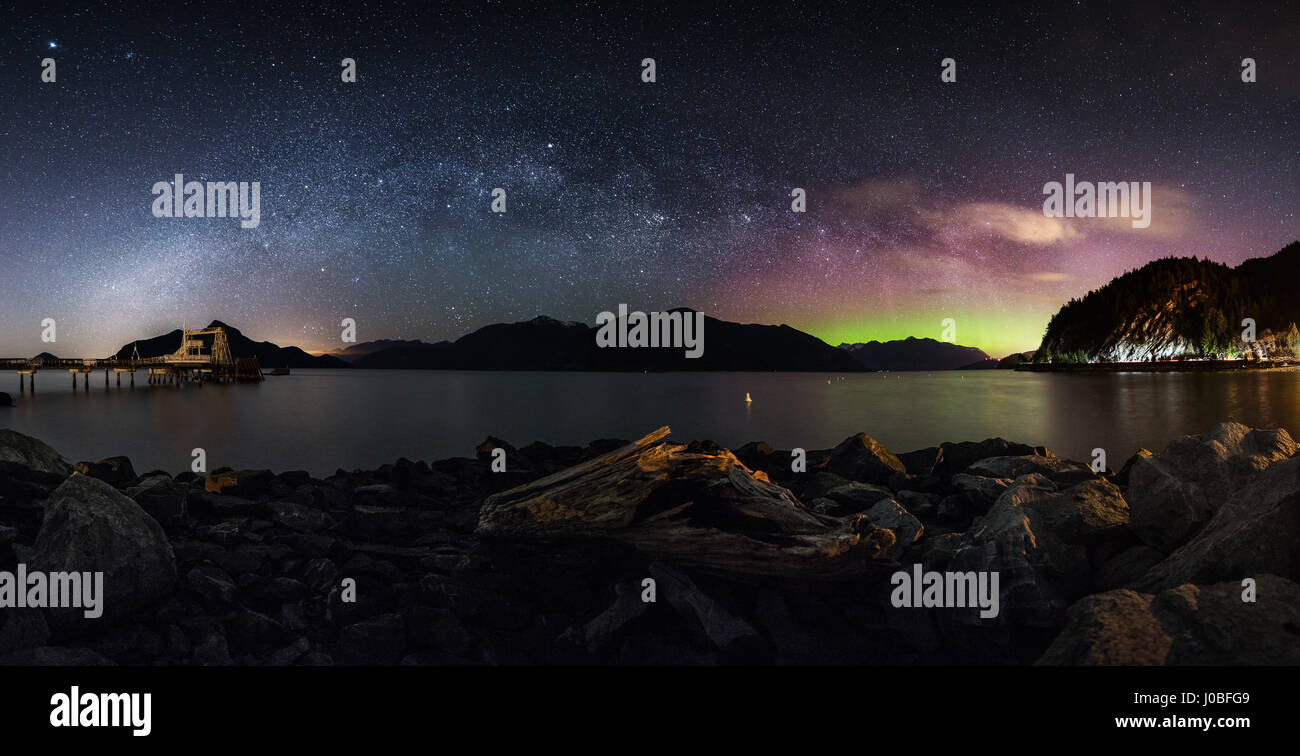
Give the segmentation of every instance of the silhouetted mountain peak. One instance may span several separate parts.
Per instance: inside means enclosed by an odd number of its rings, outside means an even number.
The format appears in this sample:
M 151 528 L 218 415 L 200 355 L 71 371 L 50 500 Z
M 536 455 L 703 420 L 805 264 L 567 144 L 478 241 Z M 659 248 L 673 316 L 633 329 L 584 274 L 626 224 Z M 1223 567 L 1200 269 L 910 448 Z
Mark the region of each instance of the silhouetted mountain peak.
M 874 340 L 864 343 L 841 343 L 839 349 L 853 356 L 855 360 L 868 370 L 946 370 L 959 368 L 990 358 L 987 354 L 977 348 L 939 341 L 928 337 L 919 338 L 910 336 L 902 339 L 883 342 Z
M 255 342 L 244 335 L 239 329 L 219 320 L 213 320 L 206 328 L 224 328 L 233 357 L 257 357 L 263 367 L 282 367 L 299 368 L 322 367 L 348 367 L 348 363 L 330 355 L 312 356 L 296 346 L 281 347 L 268 341 Z M 174 353 L 181 345 L 182 329 L 175 329 L 165 334 L 148 339 L 134 341 L 123 346 L 115 355 L 120 358 L 129 358 L 138 352 L 139 356 L 146 358 L 163 356 Z

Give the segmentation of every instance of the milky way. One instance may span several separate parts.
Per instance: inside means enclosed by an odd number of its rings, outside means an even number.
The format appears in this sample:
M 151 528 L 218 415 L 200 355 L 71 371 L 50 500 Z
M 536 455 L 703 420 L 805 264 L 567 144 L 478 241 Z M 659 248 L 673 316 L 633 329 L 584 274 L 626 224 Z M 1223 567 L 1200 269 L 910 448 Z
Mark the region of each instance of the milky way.
M 341 318 L 356 318 L 359 338 L 454 338 L 482 325 L 547 315 L 586 322 L 623 302 L 643 311 L 690 305 L 723 319 L 794 325 L 832 342 L 939 335 L 942 318 L 957 320 L 957 340 L 995 353 L 1034 348 L 1056 307 L 1128 269 L 1165 255 L 1198 255 L 1234 264 L 1296 240 L 1300 16 L 1285 3 L 1250 9 L 1082 4 L 998 10 L 813 3 L 733 8 L 589 3 L 561 12 L 494 4 L 375 6 L 324 3 L 312 10 L 219 3 L 181 9 L 151 7 L 149 17 L 98 7 L 76 13 L 6 8 L 0 36 L 0 355 L 92 356 L 178 326 L 222 319 L 259 338 L 317 349 L 338 348 Z M 1088 180 L 1153 182 L 1153 226 L 1139 231 L 1109 220 L 1044 218 L 1042 187 L 1071 173 Z M 250 230 L 229 219 L 152 217 L 150 187 L 178 173 L 198 181 L 260 181 L 262 224 Z M 58 321 L 58 344 L 41 343 L 41 320 Z M 792 213 L 790 191 L 807 190 L 808 212 Z M 957 82 L 940 82 L 940 60 L 956 60 Z M 357 61 L 357 83 L 341 82 L 341 59 Z M 1241 82 L 1244 57 L 1257 60 L 1258 82 Z M 491 191 L 507 191 L 507 213 L 491 213 Z M 57 82 L 40 81 L 45 57 L 56 59 Z M 655 59 L 657 82 L 642 82 L 642 59 Z

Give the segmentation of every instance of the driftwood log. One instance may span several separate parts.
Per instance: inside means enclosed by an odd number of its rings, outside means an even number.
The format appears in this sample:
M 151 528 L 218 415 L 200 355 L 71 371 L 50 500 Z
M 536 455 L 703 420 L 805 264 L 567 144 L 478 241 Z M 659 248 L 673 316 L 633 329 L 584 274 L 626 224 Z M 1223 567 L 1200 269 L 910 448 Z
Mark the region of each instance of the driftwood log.
M 790 491 L 771 482 L 765 473 L 750 470 L 726 449 L 705 450 L 666 442 L 671 429 L 664 427 L 627 446 L 536 481 L 488 497 L 480 512 L 477 534 L 515 539 L 556 540 L 606 538 L 622 541 L 655 558 L 714 571 L 758 576 L 839 578 L 879 571 L 871 562 L 895 541 L 893 534 L 859 515 L 840 518 L 810 512 Z

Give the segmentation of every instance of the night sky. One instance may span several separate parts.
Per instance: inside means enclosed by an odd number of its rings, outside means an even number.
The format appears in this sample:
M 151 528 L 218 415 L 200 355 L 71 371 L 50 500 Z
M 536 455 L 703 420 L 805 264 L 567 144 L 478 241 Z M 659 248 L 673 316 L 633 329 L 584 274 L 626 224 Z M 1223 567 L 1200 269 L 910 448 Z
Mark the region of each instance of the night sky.
M 147 18 L 110 6 L 71 12 L 5 4 L 0 39 L 0 355 L 99 356 L 132 339 L 221 318 L 256 338 L 317 350 L 339 348 L 341 318 L 356 318 L 359 338 L 454 338 L 489 323 L 549 316 L 592 324 L 601 310 L 694 307 L 729 321 L 791 324 L 831 342 L 939 335 L 944 317 L 957 320 L 956 340 L 999 355 L 1035 347 L 1060 304 L 1158 256 L 1195 255 L 1230 263 L 1269 254 L 1299 237 L 1300 177 L 1300 13 L 1293 2 L 1215 6 L 1065 3 L 1020 8 L 812 2 L 742 6 L 580 3 L 566 11 L 490 4 L 383 6 L 360 1 L 305 10 L 238 3 L 150 4 Z M 1145 230 L 1111 219 L 1050 219 L 1042 215 L 1043 185 L 1069 173 L 1081 180 L 1153 182 L 1153 224 Z M 193 181 L 261 181 L 262 224 L 246 231 L 234 219 L 154 219 L 151 186 L 178 173 Z M 790 211 L 793 187 L 808 190 L 808 213 Z M 489 212 L 493 187 L 507 190 L 507 213 Z M 41 320 L 58 321 L 58 343 L 41 343 Z M 58 83 L 39 81 L 44 57 L 56 59 Z M 940 82 L 940 60 L 957 61 L 957 83 Z M 357 60 L 357 83 L 339 81 L 345 56 Z M 658 82 L 641 82 L 641 59 L 655 58 Z M 1257 60 L 1258 82 L 1241 82 L 1243 57 Z

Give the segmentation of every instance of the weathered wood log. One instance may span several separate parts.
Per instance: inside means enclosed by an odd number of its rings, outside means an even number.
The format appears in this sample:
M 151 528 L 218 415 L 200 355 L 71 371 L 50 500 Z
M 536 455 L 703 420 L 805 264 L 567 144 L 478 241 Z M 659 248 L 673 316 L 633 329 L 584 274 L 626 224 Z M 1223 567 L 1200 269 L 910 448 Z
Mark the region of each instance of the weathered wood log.
M 624 542 L 651 556 L 686 565 L 735 574 L 801 577 L 845 577 L 881 570 L 871 562 L 894 541 L 892 532 L 876 527 L 860 515 L 841 519 L 808 511 L 790 491 L 770 482 L 765 473 L 751 471 L 727 450 L 704 451 L 665 441 L 671 429 L 664 427 L 627 446 L 552 475 L 489 497 L 480 511 L 477 534 L 517 539 L 552 540 L 607 538 Z

